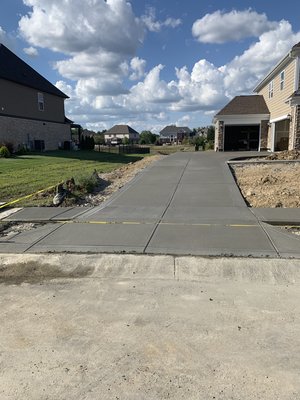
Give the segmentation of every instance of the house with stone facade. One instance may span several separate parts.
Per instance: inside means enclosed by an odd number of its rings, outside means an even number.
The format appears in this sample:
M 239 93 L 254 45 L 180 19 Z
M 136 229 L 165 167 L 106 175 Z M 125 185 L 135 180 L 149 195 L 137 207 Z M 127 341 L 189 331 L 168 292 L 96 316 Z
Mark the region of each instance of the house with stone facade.
M 15 150 L 24 146 L 31 150 L 52 150 L 57 149 L 65 143 L 71 140 L 71 132 L 70 125 L 71 121 L 67 119 L 65 115 L 64 102 L 68 97 L 51 83 L 32 68 L 2 44 L 0 44 L 0 143 L 11 143 Z
M 238 96 L 233 99 L 221 110 L 216 115 L 214 119 L 215 125 L 215 150 L 220 151 L 243 150 L 258 150 L 281 151 L 285 150 L 300 149 L 300 46 L 300 42 L 292 47 L 288 54 L 281 60 L 277 64 L 257 85 L 254 89 L 255 95 L 243 96 Z

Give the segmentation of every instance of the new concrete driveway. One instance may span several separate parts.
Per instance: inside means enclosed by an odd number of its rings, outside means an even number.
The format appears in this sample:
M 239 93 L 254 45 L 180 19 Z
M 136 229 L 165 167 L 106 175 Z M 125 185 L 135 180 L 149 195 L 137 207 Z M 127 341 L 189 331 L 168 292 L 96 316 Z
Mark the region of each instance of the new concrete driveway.
M 32 231 L 17 235 L 1 242 L 0 247 L 1 252 L 58 252 L 62 251 L 89 252 L 131 252 L 154 254 L 216 255 L 272 257 L 298 257 L 300 253 L 300 239 L 295 235 L 285 233 L 278 228 L 264 223 L 266 213 L 256 214 L 247 208 L 226 162 L 230 157 L 238 157 L 238 153 L 197 152 L 199 153 L 177 153 L 161 160 L 145 171 L 102 206 L 88 210 L 77 208 L 69 210 L 57 209 L 28 209 L 15 214 L 11 219 L 16 220 L 55 220 L 57 224 L 50 223 Z M 277 219 L 284 218 L 287 210 L 276 209 Z M 293 217 L 300 219 L 300 210 L 294 210 Z

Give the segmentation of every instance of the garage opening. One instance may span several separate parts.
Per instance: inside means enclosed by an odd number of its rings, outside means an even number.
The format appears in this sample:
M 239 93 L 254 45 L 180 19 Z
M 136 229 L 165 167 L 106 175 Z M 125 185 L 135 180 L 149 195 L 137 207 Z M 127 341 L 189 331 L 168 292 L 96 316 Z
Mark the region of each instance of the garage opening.
M 224 151 L 258 151 L 259 147 L 260 125 L 226 125 L 225 128 Z

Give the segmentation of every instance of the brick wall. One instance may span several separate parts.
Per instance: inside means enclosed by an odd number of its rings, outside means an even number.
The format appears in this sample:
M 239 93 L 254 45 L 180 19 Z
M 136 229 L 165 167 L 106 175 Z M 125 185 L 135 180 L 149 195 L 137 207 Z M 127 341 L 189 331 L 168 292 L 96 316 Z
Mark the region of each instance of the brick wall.
M 12 142 L 16 150 L 20 145 L 24 145 L 28 146 L 36 140 L 44 140 L 45 144 L 45 150 L 53 150 L 58 149 L 60 143 L 71 140 L 70 125 L 68 124 L 61 124 L 57 123 L 23 119 L 21 118 L 16 118 L 0 116 L 0 142 Z

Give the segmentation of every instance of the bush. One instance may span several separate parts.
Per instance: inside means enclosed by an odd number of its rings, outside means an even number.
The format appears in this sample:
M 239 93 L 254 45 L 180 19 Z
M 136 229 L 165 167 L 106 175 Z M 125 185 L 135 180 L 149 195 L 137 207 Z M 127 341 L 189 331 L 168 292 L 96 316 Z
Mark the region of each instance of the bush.
M 10 157 L 11 153 L 10 152 L 6 146 L 1 146 L 0 149 L 0 157 L 5 158 L 6 158 Z
M 96 176 L 94 174 L 90 176 L 83 176 L 78 179 L 78 185 L 80 188 L 81 189 L 88 193 L 92 193 L 95 188 L 98 184 L 98 180 Z
M 13 143 L 9 142 L 6 142 L 2 143 L 2 146 L 5 146 L 8 150 L 10 153 L 11 154 L 13 154 L 14 150 L 14 146 Z M 1 148 L 1 143 L 0 146 Z
M 28 153 L 28 151 L 26 147 L 22 145 L 20 146 L 19 146 L 17 151 L 14 153 L 17 155 L 24 155 Z

